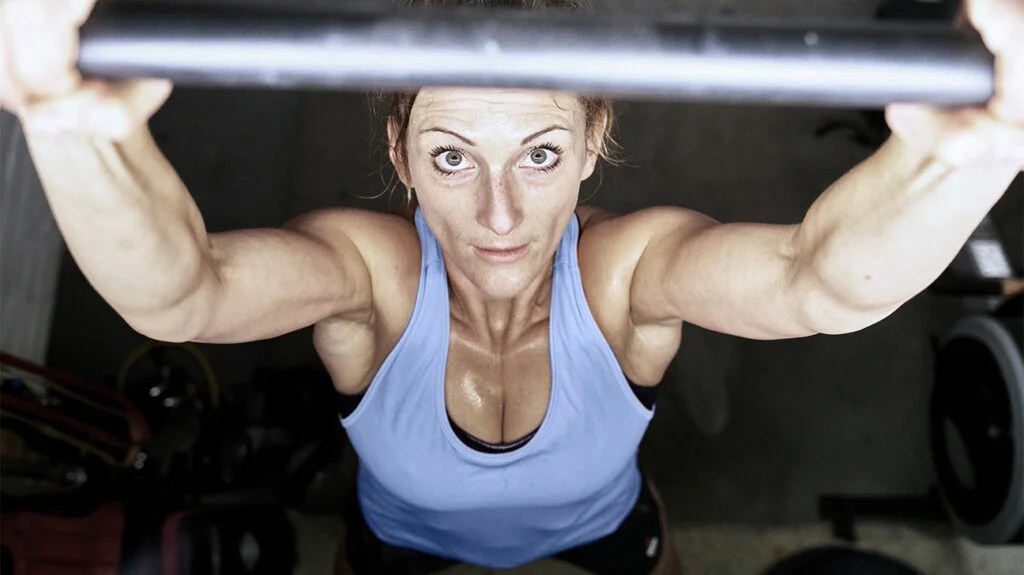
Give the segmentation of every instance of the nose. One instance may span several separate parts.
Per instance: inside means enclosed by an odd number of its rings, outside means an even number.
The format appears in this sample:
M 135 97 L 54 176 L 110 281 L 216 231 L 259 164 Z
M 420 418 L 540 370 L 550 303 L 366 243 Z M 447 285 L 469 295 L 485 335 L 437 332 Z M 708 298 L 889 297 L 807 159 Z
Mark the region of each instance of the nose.
M 486 227 L 499 236 L 505 236 L 512 232 L 522 220 L 521 200 L 512 177 L 506 170 L 498 173 L 492 173 L 481 183 L 480 198 L 477 213 L 477 220 L 479 224 Z

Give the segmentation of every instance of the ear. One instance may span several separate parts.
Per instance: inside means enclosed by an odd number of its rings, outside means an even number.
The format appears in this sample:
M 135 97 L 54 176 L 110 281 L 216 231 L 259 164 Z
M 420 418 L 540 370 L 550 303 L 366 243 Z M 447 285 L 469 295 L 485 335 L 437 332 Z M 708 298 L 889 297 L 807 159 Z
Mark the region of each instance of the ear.
M 595 118 L 594 123 L 587 131 L 587 143 L 585 163 L 581 176 L 581 181 L 588 179 L 593 173 L 601 154 L 599 152 L 604 142 L 599 138 L 605 134 L 608 118 L 603 115 L 599 118 Z
M 599 155 L 595 150 L 594 145 L 588 142 L 585 161 L 580 180 L 581 182 L 587 180 L 594 172 Z
M 398 126 L 394 116 L 389 116 L 387 120 L 388 148 L 388 152 L 389 158 L 402 184 L 407 187 L 409 186 L 404 155 L 398 151 Z

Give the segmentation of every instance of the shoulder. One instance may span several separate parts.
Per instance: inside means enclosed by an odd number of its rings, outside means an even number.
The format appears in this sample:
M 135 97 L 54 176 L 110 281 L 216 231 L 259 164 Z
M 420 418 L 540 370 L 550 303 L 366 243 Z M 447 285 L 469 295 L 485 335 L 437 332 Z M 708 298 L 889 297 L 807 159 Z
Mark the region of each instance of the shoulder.
M 306 233 L 324 241 L 332 242 L 350 240 L 360 247 L 364 244 L 388 244 L 395 242 L 417 241 L 415 226 L 411 220 L 397 215 L 350 208 L 336 207 L 307 212 L 288 221 L 285 227 Z
M 580 275 L 591 311 L 608 340 L 616 347 L 615 340 L 629 332 L 632 327 L 630 317 L 630 296 L 636 267 L 652 238 L 657 237 L 673 218 L 674 208 L 651 208 L 627 214 L 618 214 L 597 208 L 582 206 L 577 209 L 581 228 L 578 255 Z
M 677 350 L 679 341 L 679 324 L 648 326 L 637 321 L 632 309 L 638 269 L 650 246 L 666 245 L 662 240 L 681 230 L 701 228 L 710 218 L 689 209 L 672 207 L 654 207 L 623 215 L 592 208 L 578 210 L 582 229 L 578 254 L 580 274 L 589 308 L 604 336 L 615 352 L 624 370 L 632 381 L 650 385 L 660 381 L 665 368 Z
M 410 220 L 393 214 L 347 208 L 328 208 L 303 214 L 286 223 L 285 227 L 309 236 L 336 249 L 343 250 L 356 249 L 371 274 L 380 267 L 392 269 L 406 259 L 418 263 L 418 252 L 419 242 L 414 223 Z
M 579 253 L 581 264 L 620 267 L 625 267 L 632 271 L 651 242 L 669 235 L 700 229 L 715 221 L 698 212 L 685 208 L 670 206 L 653 207 L 626 214 L 618 214 L 590 206 L 579 206 L 576 211 L 580 221 L 581 236 Z
M 647 208 L 626 214 L 620 214 L 593 206 L 577 206 L 576 211 L 581 224 L 581 228 L 591 228 L 600 227 L 603 233 L 609 233 L 615 230 L 628 231 L 632 233 L 643 232 L 650 232 L 646 235 L 655 235 L 669 227 L 675 227 L 708 220 L 708 216 L 694 210 L 683 207 L 671 206 L 658 206 Z
M 374 308 L 379 312 L 381 307 L 377 302 L 387 302 L 393 306 L 398 302 L 414 299 L 419 280 L 420 258 L 420 244 L 414 222 L 407 218 L 392 214 L 347 208 L 329 208 L 304 214 L 288 222 L 286 226 L 326 244 L 339 254 L 349 254 L 356 252 L 370 280 Z
M 364 322 L 350 322 L 337 318 L 327 318 L 317 324 L 314 337 L 317 350 L 334 381 L 336 388 L 346 393 L 356 393 L 365 388 L 375 369 L 398 339 L 412 313 L 419 283 L 420 263 L 420 245 L 415 225 L 410 219 L 385 213 L 344 208 L 331 208 L 307 213 L 290 221 L 287 226 L 328 245 L 339 255 L 338 262 L 347 261 L 342 255 L 356 253 L 368 280 L 372 311 Z

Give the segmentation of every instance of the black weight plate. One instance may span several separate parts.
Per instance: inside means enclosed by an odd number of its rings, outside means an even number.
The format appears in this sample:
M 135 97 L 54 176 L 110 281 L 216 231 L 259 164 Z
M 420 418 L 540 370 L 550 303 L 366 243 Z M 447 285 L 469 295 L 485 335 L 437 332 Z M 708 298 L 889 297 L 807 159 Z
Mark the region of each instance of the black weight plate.
M 930 418 L 930 440 L 940 491 L 952 522 L 961 532 L 979 543 L 998 544 L 1012 542 L 1024 523 L 1024 451 L 1024 423 L 1022 423 L 1024 372 L 1020 349 L 1011 333 L 998 321 L 990 317 L 978 315 L 965 318 L 956 325 L 938 352 Z

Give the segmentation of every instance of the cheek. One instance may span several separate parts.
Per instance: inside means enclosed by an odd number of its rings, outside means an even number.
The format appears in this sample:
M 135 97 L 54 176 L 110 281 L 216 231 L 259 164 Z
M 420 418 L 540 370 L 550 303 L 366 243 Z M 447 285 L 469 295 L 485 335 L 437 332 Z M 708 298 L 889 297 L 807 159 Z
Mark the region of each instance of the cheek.
M 547 206 L 562 205 L 569 203 L 575 204 L 578 198 L 580 185 L 575 166 L 560 166 L 550 173 L 534 174 L 525 174 L 520 179 L 520 185 L 525 197 L 530 197 L 535 201 Z
M 436 182 L 428 181 L 420 183 L 423 187 L 416 187 L 416 194 L 418 203 L 427 219 L 427 223 L 437 236 L 457 241 L 460 235 L 475 227 L 475 219 L 476 202 L 472 199 L 473 193 L 451 187 L 439 186 Z
M 474 188 L 477 170 L 471 169 L 449 175 L 442 174 L 436 167 L 435 160 L 429 156 L 410 163 L 410 174 L 412 183 L 417 189 L 426 188 L 458 192 L 464 190 Z

